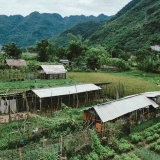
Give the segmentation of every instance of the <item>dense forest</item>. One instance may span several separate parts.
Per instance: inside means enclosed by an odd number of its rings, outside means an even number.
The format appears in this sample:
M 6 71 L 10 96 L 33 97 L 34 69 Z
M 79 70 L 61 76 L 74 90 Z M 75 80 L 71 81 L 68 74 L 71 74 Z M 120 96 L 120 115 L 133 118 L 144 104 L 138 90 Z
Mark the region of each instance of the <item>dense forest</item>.
M 118 48 L 119 49 L 127 51 L 132 51 L 148 47 L 151 45 L 159 44 L 160 42 L 160 20 L 159 22 L 160 16 L 160 1 L 156 0 L 152 1 L 153 0 L 133 0 L 129 3 L 123 8 L 114 16 L 108 21 L 97 26 L 96 23 L 88 32 L 86 29 L 85 37 L 83 31 L 86 27 L 86 23 L 79 25 L 77 25 L 66 31 L 62 33 L 57 37 L 56 38 L 56 43 L 59 42 L 59 44 L 66 44 L 67 40 L 66 37 L 66 33 L 70 32 L 71 33 L 75 35 L 77 34 L 77 31 L 79 31 L 78 35 L 79 33 L 85 39 L 89 39 L 89 41 L 90 45 L 99 44 L 107 48 L 108 51 L 114 50 L 115 52 Z M 62 41 L 62 39 L 66 39 L 66 42 Z M 94 29 L 96 30 L 92 30 L 92 28 Z
M 105 21 L 111 18 L 103 14 L 101 14 L 97 17 L 93 16 L 86 16 L 82 15 L 78 16 L 78 15 L 66 17 L 63 18 L 61 15 L 55 13 L 51 14 L 47 13 L 40 14 L 39 12 L 34 12 L 29 15 L 25 17 L 24 17 L 20 15 L 9 16 L 9 17 L 5 15 L 0 15 L 0 35 L 1 39 L 0 40 L 0 44 L 2 45 L 6 43 L 13 42 L 17 43 L 20 47 L 33 46 L 37 40 L 40 40 L 44 38 L 52 38 L 69 28 L 76 24 L 80 22 L 92 21 L 92 20 L 97 22 L 100 21 Z
M 109 49 L 121 49 L 127 51 L 131 51 L 142 48 L 147 47 L 150 45 L 160 44 L 160 20 L 159 22 L 160 16 L 160 1 L 158 0 L 133 0 L 125 7 L 112 19 L 104 24 L 93 34 L 89 37 L 90 43 L 93 44 L 100 44 L 105 47 Z

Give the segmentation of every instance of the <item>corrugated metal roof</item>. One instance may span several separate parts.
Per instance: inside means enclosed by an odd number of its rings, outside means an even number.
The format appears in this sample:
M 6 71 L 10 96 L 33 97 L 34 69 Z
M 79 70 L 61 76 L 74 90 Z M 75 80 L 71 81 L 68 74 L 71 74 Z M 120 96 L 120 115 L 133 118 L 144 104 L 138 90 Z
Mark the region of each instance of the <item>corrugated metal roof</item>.
M 157 91 L 153 92 L 146 92 L 142 94 L 145 95 L 147 97 L 153 98 L 159 96 L 160 96 L 160 91 Z
M 35 89 L 31 90 L 39 97 L 42 98 L 54 96 L 67 95 L 72 94 L 85 92 L 97 90 L 100 90 L 101 88 L 93 84 L 80 84 L 76 85 L 68 86 L 57 87 L 42 89 Z
M 115 101 L 114 101 L 100 105 L 95 106 L 93 107 L 96 111 L 102 121 L 105 122 L 112 120 L 128 113 L 132 112 L 132 111 L 140 109 L 148 106 L 151 105 L 155 108 L 159 107 L 159 105 L 155 103 L 155 102 L 143 95 L 135 95 L 133 96 L 128 97 Z
M 41 65 L 42 68 L 46 74 L 55 74 L 66 73 L 67 71 L 67 69 L 66 71 L 63 65 Z
M 6 63 L 10 66 L 19 66 L 17 67 L 22 66 L 26 66 L 26 61 L 24 60 L 20 60 L 10 59 L 6 59 Z

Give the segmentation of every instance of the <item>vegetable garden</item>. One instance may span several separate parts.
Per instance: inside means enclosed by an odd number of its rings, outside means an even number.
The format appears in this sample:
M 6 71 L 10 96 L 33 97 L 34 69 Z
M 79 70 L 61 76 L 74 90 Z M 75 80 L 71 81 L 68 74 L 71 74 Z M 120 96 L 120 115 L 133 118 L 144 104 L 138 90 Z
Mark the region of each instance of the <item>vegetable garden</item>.
M 0 126 L 0 159 L 29 159 L 27 160 L 36 159 L 44 159 L 48 160 L 61 159 L 66 157 L 71 160 L 101 160 L 110 159 L 116 160 L 133 159 L 137 160 L 141 159 L 146 160 L 150 157 L 150 159 L 160 159 L 160 139 L 160 119 L 158 118 L 143 123 L 130 129 L 132 133 L 128 136 L 121 135 L 120 137 L 112 136 L 108 142 L 98 137 L 96 133 L 84 125 L 82 118 L 82 114 L 80 111 L 84 107 L 71 109 L 70 107 L 66 107 L 61 110 L 53 113 L 49 113 L 43 116 L 35 116 L 31 117 L 25 121 L 25 119 L 19 121 L 7 123 Z M 5 93 L 9 91 L 22 91 L 34 88 L 50 87 L 60 85 L 65 85 L 79 83 L 113 82 L 109 85 L 104 90 L 108 96 L 108 98 L 115 98 L 115 94 L 118 89 L 121 98 L 126 95 L 141 93 L 142 92 L 159 90 L 158 86 L 143 79 L 139 79 L 135 77 L 125 76 L 126 75 L 117 76 L 116 74 L 96 72 L 81 73 L 77 72 L 69 72 L 67 79 L 43 80 L 27 80 L 23 81 L 18 78 L 14 82 L 10 81 L 10 82 L 0 81 L 1 93 Z M 37 134 L 32 132 L 37 130 L 35 129 L 38 128 Z M 19 75 L 19 71 L 15 72 L 15 74 Z M 150 154 L 146 157 L 144 153 Z M 5 74 L 2 71 L 1 74 Z

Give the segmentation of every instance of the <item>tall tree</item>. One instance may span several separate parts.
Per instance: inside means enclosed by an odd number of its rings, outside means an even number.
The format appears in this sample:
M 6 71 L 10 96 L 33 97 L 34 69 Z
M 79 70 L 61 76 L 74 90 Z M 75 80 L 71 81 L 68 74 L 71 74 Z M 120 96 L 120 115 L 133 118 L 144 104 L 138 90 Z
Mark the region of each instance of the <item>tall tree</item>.
M 157 72 L 159 67 L 159 63 L 158 58 L 159 60 L 158 56 L 158 52 L 154 51 L 151 51 L 147 49 L 141 49 L 137 51 L 136 56 L 136 61 L 138 65 L 138 67 L 142 70 L 146 71 L 147 72 Z
M 14 43 L 9 43 L 2 46 L 2 51 L 4 51 L 6 55 L 10 58 L 12 58 L 16 59 L 20 58 L 20 57 L 22 53 L 21 49 L 19 49 L 17 45 Z
M 45 38 L 46 39 L 42 39 L 39 43 L 39 40 L 36 44 L 36 48 L 35 49 L 38 54 L 38 60 L 42 62 L 45 62 L 49 60 L 49 56 L 50 58 L 52 54 L 54 57 L 53 53 L 54 55 L 54 45 L 51 43 Z
M 76 58 L 77 60 L 77 57 L 82 56 L 84 55 L 86 50 L 87 50 L 87 41 L 83 42 L 82 39 L 82 37 L 78 35 L 79 36 L 72 35 L 74 34 L 69 33 L 68 35 L 70 39 L 70 42 L 68 48 L 67 55 L 66 55 L 69 60 L 72 60 Z
M 87 65 L 92 69 L 99 68 L 100 65 L 102 65 L 106 64 L 106 61 L 109 56 L 109 54 L 105 49 L 105 48 L 99 45 L 99 46 L 93 48 L 93 47 L 89 49 L 86 53 L 87 61 Z

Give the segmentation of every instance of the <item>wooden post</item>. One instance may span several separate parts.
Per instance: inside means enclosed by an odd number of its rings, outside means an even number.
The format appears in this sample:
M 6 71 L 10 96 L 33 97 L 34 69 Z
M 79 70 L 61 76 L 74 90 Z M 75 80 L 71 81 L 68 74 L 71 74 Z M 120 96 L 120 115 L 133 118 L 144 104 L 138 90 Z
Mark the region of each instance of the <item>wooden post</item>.
M 63 153 L 63 149 L 62 146 L 63 148 L 62 143 L 62 135 L 61 138 L 61 157 Z
M 88 103 L 88 92 L 86 90 L 86 103 Z
M 137 122 L 137 109 L 136 111 L 136 124 Z
M 59 95 L 57 98 L 57 109 L 58 111 L 59 103 Z
M 79 99 L 78 101 L 78 99 L 77 88 L 75 84 L 76 93 L 76 97 L 77 103 L 76 104 L 76 108 L 78 108 Z
M 61 98 L 61 111 L 62 109 L 62 96 Z
M 85 105 L 86 107 L 87 97 L 87 92 L 86 90 L 85 97 Z
M 70 90 L 69 92 L 69 107 L 70 105 Z
M 19 148 L 19 156 L 20 160 L 22 160 L 22 155 L 21 148 Z
M 51 115 L 52 113 L 53 106 L 52 99 L 52 91 L 51 93 Z
M 9 98 L 9 104 L 8 108 L 9 114 L 9 123 L 11 120 L 11 114 L 10 101 L 10 95 Z
M 42 147 L 45 148 L 46 148 L 46 142 L 47 140 L 44 135 L 43 137 L 42 144 L 43 142 Z
M 73 94 L 73 108 L 75 104 L 75 94 Z
M 37 111 L 36 106 L 36 94 L 35 97 L 35 111 Z
M 143 122 L 145 118 L 144 117 L 144 107 L 143 110 Z
M 40 105 L 40 114 L 41 112 L 41 108 L 42 108 L 41 104 L 42 102 L 41 98 L 39 99 Z

